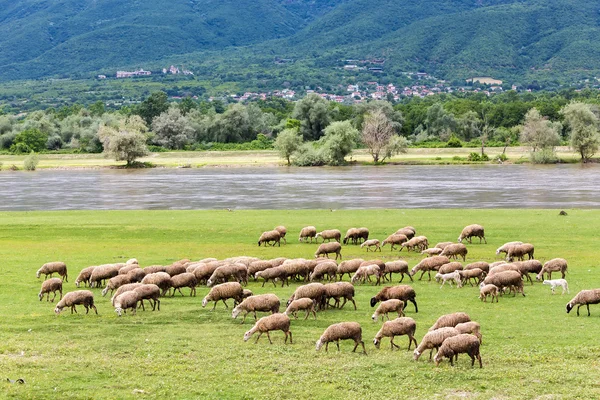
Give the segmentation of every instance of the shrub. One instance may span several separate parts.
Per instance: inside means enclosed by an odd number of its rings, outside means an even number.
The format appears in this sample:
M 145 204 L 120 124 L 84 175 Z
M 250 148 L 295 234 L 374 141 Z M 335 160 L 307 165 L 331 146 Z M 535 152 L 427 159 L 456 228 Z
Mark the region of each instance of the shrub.
M 312 143 L 305 143 L 293 154 L 292 159 L 292 164 L 296 166 L 321 166 L 326 164 L 326 160 L 321 151 L 313 147 Z
M 505 153 L 502 153 L 496 157 L 495 160 L 495 161 L 504 162 L 508 160 L 508 158 Z
M 537 151 L 531 152 L 530 156 L 533 163 L 538 164 L 550 164 L 558 162 L 558 158 L 556 154 L 552 148 L 547 148 Z
M 452 134 L 448 141 L 447 140 L 446 146 L 452 148 L 459 148 L 463 147 L 463 145 L 460 139 L 453 134 Z
M 33 151 L 25 158 L 24 163 L 24 169 L 28 171 L 35 171 L 39 161 L 38 155 L 34 152 Z
M 471 152 L 466 160 L 475 162 L 484 161 L 489 161 L 489 156 L 486 154 L 480 154 L 476 152 Z
M 166 152 L 170 151 L 161 146 L 152 145 L 148 145 L 147 147 L 150 152 L 155 152 L 153 153 L 162 152 Z
M 46 134 L 37 129 L 29 129 L 20 133 L 15 137 L 13 145 L 11 147 L 11 152 L 16 153 L 25 153 L 30 151 L 39 152 L 45 150 L 48 138 Z M 22 150 L 27 149 L 26 152 Z
M 59 136 L 53 136 L 49 138 L 48 137 L 47 143 L 46 145 L 48 150 L 57 150 L 61 149 L 63 145 L 63 141 L 61 137 Z
M 9 169 L 9 170 L 13 171 L 17 171 L 20 169 L 15 165 L 14 164 L 10 166 Z
M 464 161 L 464 158 L 459 156 L 454 156 L 452 159 L 452 160 L 457 161 Z M 440 157 L 439 159 L 441 159 Z

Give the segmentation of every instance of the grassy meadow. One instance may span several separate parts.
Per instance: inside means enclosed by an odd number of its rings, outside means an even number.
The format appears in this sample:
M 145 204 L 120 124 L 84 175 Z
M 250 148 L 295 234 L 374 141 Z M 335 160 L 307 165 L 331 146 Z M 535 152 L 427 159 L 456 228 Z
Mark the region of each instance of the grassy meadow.
M 600 210 L 567 210 L 568 216 L 558 216 L 558 210 L 340 210 L 264 211 L 196 211 L 20 212 L 0 213 L 0 319 L 0 380 L 24 378 L 26 385 L 2 383 L 0 398 L 91 398 L 266 399 L 497 398 L 549 398 L 600 398 L 600 344 L 599 340 L 600 306 L 591 306 L 592 316 L 565 313 L 565 304 L 581 289 L 600 287 L 598 261 Z M 551 295 L 549 286 L 525 284 L 526 297 L 503 296 L 498 304 L 480 302 L 477 287 L 452 288 L 427 281 L 408 282 L 416 289 L 419 313 L 409 304 L 406 315 L 416 319 L 418 342 L 440 314 L 464 311 L 481 324 L 483 337 L 482 355 L 484 369 L 471 368 L 468 356 L 462 354 L 454 368 L 446 361 L 436 368 L 425 355 L 416 363 L 407 349 L 407 336 L 395 339 L 402 349 L 391 352 L 387 337 L 378 351 L 371 342 L 382 322 L 372 323 L 369 300 L 381 287 L 366 285 L 356 287 L 358 311 L 351 306 L 319 312 L 317 320 L 292 320 L 293 344 L 284 345 L 282 332 L 272 332 L 273 346 L 264 335 L 257 344 L 241 340 L 253 323 L 251 315 L 241 324 L 221 302 L 214 313 L 200 305 L 209 288 L 199 287 L 197 297 L 163 298 L 160 312 L 147 311 L 118 318 L 108 299 L 94 289 L 99 315 L 70 314 L 68 310 L 55 317 L 52 303 L 37 301 L 40 282 L 34 272 L 46 261 L 65 260 L 69 269 L 69 282 L 64 284 L 65 292 L 73 290 L 78 271 L 87 266 L 138 258 L 141 266 L 170 263 L 178 259 L 246 255 L 264 258 L 285 257 L 312 257 L 317 246 L 296 241 L 301 227 L 314 224 L 318 229 L 366 226 L 380 241 L 400 227 L 412 225 L 433 244 L 442 241 L 455 241 L 463 226 L 476 222 L 485 226 L 489 244 L 468 244 L 467 262 L 496 259 L 495 249 L 507 241 L 518 240 L 532 242 L 541 261 L 564 256 L 569 262 L 570 295 Z M 315 351 L 315 343 L 327 325 L 343 321 L 360 321 L 368 354 L 351 353 L 353 342 L 341 342 L 341 352 L 331 345 L 328 353 Z M 288 227 L 288 244 L 280 247 L 257 247 L 256 242 L 261 232 L 282 224 Z M 248 286 L 255 294 L 275 293 L 285 302 L 299 282 L 283 288 L 251 282 Z M 421 258 L 420 254 L 393 251 L 387 247 L 375 256 L 388 260 L 404 257 L 412 268 Z M 373 257 L 357 246 L 343 246 L 343 259 Z

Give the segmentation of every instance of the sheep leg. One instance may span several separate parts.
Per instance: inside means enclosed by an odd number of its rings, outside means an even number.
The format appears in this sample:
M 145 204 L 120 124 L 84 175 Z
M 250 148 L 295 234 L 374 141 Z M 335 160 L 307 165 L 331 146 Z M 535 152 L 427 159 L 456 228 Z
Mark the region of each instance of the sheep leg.
M 404 273 L 401 273 L 401 278 L 399 282 L 400 283 L 403 281 L 404 277 Z M 412 276 L 411 279 L 412 281 Z M 410 275 L 409 276 L 410 278 Z
M 394 348 L 396 348 L 400 349 L 400 346 L 396 345 L 393 341 L 394 340 L 394 336 L 392 336 L 391 339 L 390 344 L 391 342 L 391 349 L 393 352 Z
M 266 331 L 267 336 L 270 343 L 271 344 L 273 344 L 271 339 L 270 336 L 269 331 Z
M 98 312 L 96 306 L 93 304 L 89 307 L 93 308 L 96 314 L 97 316 L 98 314 Z
M 419 279 L 420 280 L 422 280 L 422 278 L 425 272 L 425 270 L 423 270 Z
M 259 332 L 259 336 L 258 334 L 256 341 L 255 339 L 255 343 L 256 345 L 263 332 Z
M 338 353 L 340 351 L 339 340 L 339 338 L 336 342 Z
M 409 351 L 411 347 L 411 344 L 414 340 L 415 346 L 416 349 L 418 347 L 417 342 L 413 335 L 409 334 L 409 345 L 407 351 Z
M 587 309 L 588 313 L 588 318 L 590 315 L 589 304 L 586 304 Z
M 328 346 L 329 342 L 326 342 L 325 351 L 328 352 Z

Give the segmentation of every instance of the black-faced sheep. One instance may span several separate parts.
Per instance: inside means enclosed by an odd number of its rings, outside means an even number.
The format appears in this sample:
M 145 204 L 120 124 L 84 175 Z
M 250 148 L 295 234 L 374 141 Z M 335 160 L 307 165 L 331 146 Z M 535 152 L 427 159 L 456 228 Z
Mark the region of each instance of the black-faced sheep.
M 437 319 L 435 323 L 428 331 L 430 332 L 440 328 L 449 327 L 455 327 L 457 324 L 471 321 L 469 315 L 463 312 L 456 312 L 449 314 L 443 315 Z
M 318 243 L 318 239 L 320 236 L 323 240 L 324 243 L 326 239 L 327 240 L 329 241 L 333 240 L 337 241 L 339 244 L 341 237 L 341 233 L 339 230 L 335 229 L 330 229 L 332 230 L 325 230 L 316 234 L 315 239 Z
M 62 299 L 62 285 L 63 281 L 59 278 L 52 278 L 44 281 L 41 286 L 41 289 L 38 295 L 40 301 L 42 301 L 44 294 L 47 294 L 47 301 L 49 301 L 49 294 L 53 292 L 53 298 L 50 302 L 54 302 L 56 295 L 57 290 L 60 294 L 59 300 Z
M 410 349 L 411 345 L 414 341 L 415 347 L 417 347 L 417 342 L 414 336 L 416 329 L 416 322 L 411 317 L 400 317 L 390 321 L 386 321 L 376 335 L 373 342 L 375 346 L 379 349 L 383 337 L 391 337 L 391 351 L 395 347 L 399 349 L 401 347 L 392 342 L 396 336 L 408 335 L 409 339 L 408 351 Z
M 310 239 L 310 243 L 312 243 L 313 237 L 314 239 L 317 233 L 316 228 L 313 226 L 308 226 L 303 228 L 302 229 L 299 236 L 299 242 L 302 242 L 308 240 L 306 239 Z
M 280 233 L 280 238 L 284 240 L 284 244 L 287 244 L 287 241 L 285 237 L 287 233 L 287 230 L 285 226 L 278 226 L 273 229 Z
M 58 302 L 54 311 L 57 315 L 60 314 L 65 307 L 70 307 L 71 311 L 71 315 L 73 312 L 77 313 L 76 309 L 76 305 L 83 305 L 86 310 L 86 314 L 88 314 L 90 308 L 94 309 L 97 315 L 98 314 L 97 310 L 94 304 L 94 300 L 93 293 L 88 290 L 77 290 L 79 291 L 70 292 L 64 295 L 64 297 Z
M 380 315 L 383 322 L 384 316 L 389 320 L 390 320 L 388 313 L 392 312 L 396 312 L 398 315 L 398 317 L 403 317 L 404 315 L 403 309 L 405 304 L 402 300 L 394 299 L 389 299 L 391 300 L 386 300 L 381 303 L 376 310 L 372 316 L 372 320 L 376 321 Z
M 331 242 L 327 243 L 324 243 L 320 245 L 318 249 L 315 253 L 315 258 L 317 258 L 322 255 L 325 255 L 325 257 L 329 258 L 328 254 L 332 254 L 335 253 L 336 255 L 335 259 L 337 260 L 339 255 L 340 260 L 341 258 L 342 260 L 341 247 L 340 243 L 336 242 Z
M 335 341 L 339 352 L 340 349 L 339 344 L 340 340 L 352 339 L 355 343 L 353 351 L 354 353 L 359 344 L 362 345 L 364 354 L 366 355 L 366 349 L 362 340 L 362 329 L 359 323 L 355 322 L 344 322 L 331 325 L 327 328 L 316 343 L 316 349 L 318 352 L 325 343 L 325 351 L 328 352 L 328 344 Z
M 190 287 L 190 296 L 196 296 L 196 287 L 198 283 L 196 276 L 192 273 L 186 273 L 179 274 L 171 277 L 171 286 L 173 289 L 172 298 L 177 290 L 183 296 L 181 289 L 183 287 Z
M 315 321 L 316 319 L 316 314 L 315 303 L 313 299 L 307 298 L 301 298 L 293 301 L 289 304 L 284 314 L 288 315 L 292 314 L 297 320 L 297 312 L 300 310 L 306 310 L 306 314 L 305 319 L 306 320 L 312 311 Z
M 280 299 L 274 294 L 263 294 L 259 295 L 251 296 L 245 299 L 232 310 L 232 318 L 236 319 L 241 312 L 245 312 L 242 319 L 241 324 L 243 324 L 248 314 L 253 312 L 254 319 L 257 320 L 256 311 L 265 312 L 271 312 L 272 314 L 279 313 L 280 305 Z
M 391 287 L 384 287 L 381 291 L 371 298 L 370 303 L 371 307 L 374 307 L 378 302 L 391 299 L 396 299 L 401 300 L 405 302 L 410 301 L 415 307 L 415 312 L 418 313 L 418 308 L 416 300 L 416 293 L 413 288 L 407 285 L 398 285 Z
M 358 258 L 360 259 L 355 259 L 344 261 L 339 264 L 337 269 L 338 279 L 342 281 L 344 274 L 348 274 L 350 276 L 357 271 L 361 264 L 366 260 Z
M 468 239 L 469 243 L 472 243 L 472 237 L 478 237 L 480 240 L 480 244 L 482 239 L 483 239 L 487 245 L 487 241 L 485 237 L 484 230 L 483 226 L 477 224 L 473 224 L 465 227 L 462 231 L 458 238 L 458 242 L 461 243 L 464 239 Z
M 95 266 L 91 266 L 85 268 L 81 270 L 75 282 L 76 287 L 79 287 L 81 283 L 84 283 L 84 286 L 88 286 L 90 284 L 90 280 L 92 273 L 92 271 L 97 267 Z
M 115 311 L 120 318 L 123 311 L 125 314 L 127 309 L 131 309 L 134 316 L 136 313 L 137 307 L 140 297 L 138 293 L 134 290 L 135 291 L 128 291 L 119 295 L 115 300 Z
M 346 282 L 336 282 L 324 285 L 325 291 L 325 302 L 329 307 L 329 299 L 335 299 L 334 307 L 338 307 L 338 305 L 341 310 L 347 301 L 351 301 L 354 306 L 355 311 L 357 308 L 356 304 L 354 300 L 355 290 L 354 286 L 350 283 Z M 344 298 L 343 302 L 340 307 L 340 298 Z
M 593 289 L 589 290 L 581 290 L 566 306 L 566 310 L 568 314 L 576 304 L 577 306 L 577 316 L 579 316 L 579 309 L 582 305 L 586 305 L 588 313 L 588 316 L 590 316 L 590 312 L 589 307 L 590 304 L 600 304 L 600 289 Z
M 430 362 L 432 358 L 433 348 L 437 351 L 444 341 L 445 340 L 450 337 L 459 335 L 461 333 L 453 327 L 445 327 L 432 331 L 430 331 L 426 334 L 424 336 L 421 342 L 418 346 L 413 353 L 413 358 L 416 362 L 425 350 L 430 350 Z
M 264 242 L 265 246 L 271 242 L 273 242 L 272 246 L 275 246 L 275 244 L 279 244 L 277 245 L 280 246 L 280 241 L 281 237 L 279 232 L 277 230 L 273 230 L 271 231 L 267 231 L 263 232 L 259 238 L 258 243 L 259 248 Z
M 277 313 L 259 319 L 252 328 L 244 334 L 244 341 L 248 341 L 253 334 L 258 331 L 259 334 L 255 342 L 255 345 L 263 333 L 266 333 L 270 344 L 272 344 L 269 332 L 271 331 L 280 330 L 285 333 L 285 339 L 284 343 L 287 343 L 288 335 L 290 339 L 290 343 L 292 343 L 292 334 L 289 328 L 291 322 L 289 317 L 285 314 Z
M 552 272 L 561 272 L 561 278 L 564 280 L 567 269 L 567 261 L 562 258 L 555 258 L 546 262 L 536 277 L 537 280 L 543 280 L 544 273 L 548 273 L 548 279 L 552 279 L 551 276 Z
M 45 279 L 47 279 L 49 275 L 51 277 L 53 273 L 57 273 L 61 277 L 63 281 L 68 281 L 67 267 L 64 262 L 50 262 L 45 264 L 36 272 L 36 277 L 39 278 L 41 274 L 45 274 Z
M 205 308 L 209 301 L 214 301 L 214 308 L 210 311 L 214 311 L 216 307 L 218 301 L 223 301 L 227 309 L 228 307 L 226 300 L 233 298 L 236 304 L 242 301 L 243 292 L 243 288 L 240 283 L 236 282 L 229 282 L 213 286 L 210 291 L 204 298 L 202 302 L 202 307 Z
M 434 358 L 437 367 L 444 357 L 449 358 L 451 364 L 453 367 L 453 359 L 457 357 L 459 353 L 465 353 L 469 355 L 472 361 L 472 366 L 474 366 L 475 359 L 479 360 L 480 368 L 482 368 L 482 362 L 480 354 L 480 343 L 478 339 L 472 335 L 468 334 L 461 334 L 445 339 Z
M 452 258 L 457 259 L 459 255 L 465 262 L 466 258 L 467 253 L 468 255 L 468 250 L 464 244 L 460 243 L 454 243 L 446 246 L 440 254 L 440 256 L 447 256 L 448 258 Z

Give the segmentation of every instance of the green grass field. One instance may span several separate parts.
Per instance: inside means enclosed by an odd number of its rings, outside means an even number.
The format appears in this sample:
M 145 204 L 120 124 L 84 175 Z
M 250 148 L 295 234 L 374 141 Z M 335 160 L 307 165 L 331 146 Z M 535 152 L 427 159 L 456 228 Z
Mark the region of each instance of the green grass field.
M 349 211 L 310 210 L 304 211 L 232 211 L 38 212 L 0 213 L 0 253 L 2 277 L 0 284 L 0 380 L 24 378 L 26 385 L 2 383 L 0 398 L 180 398 L 353 399 L 374 398 L 542 398 L 600 398 L 600 346 L 599 342 L 600 306 L 591 306 L 592 317 L 565 314 L 565 304 L 581 289 L 600 287 L 600 273 L 597 263 L 600 211 L 568 210 L 568 217 L 558 217 L 558 210 L 377 210 Z M 304 225 L 316 225 L 318 229 L 368 226 L 372 237 L 381 239 L 404 225 L 412 225 L 432 243 L 455 240 L 463 226 L 472 223 L 484 224 L 489 244 L 469 244 L 467 262 L 496 259 L 495 248 L 512 239 L 532 242 L 541 261 L 564 256 L 569 262 L 570 295 L 551 295 L 549 287 L 538 284 L 525 286 L 526 297 L 503 296 L 498 304 L 481 303 L 476 288 L 442 288 L 433 282 L 415 281 L 419 313 L 409 304 L 406 314 L 417 321 L 417 341 L 441 314 L 463 310 L 482 325 L 484 369 L 471 368 L 468 356 L 462 355 L 454 368 L 446 361 L 437 368 L 424 357 L 414 363 L 406 336 L 395 340 L 403 349 L 391 352 L 386 338 L 378 351 L 371 342 L 381 323 L 372 323 L 369 299 L 381 288 L 370 285 L 356 287 L 358 308 L 330 309 L 318 314 L 318 320 L 292 320 L 293 344 L 283 345 L 283 332 L 272 333 L 273 345 L 263 336 L 257 344 L 241 340 L 253 323 L 251 316 L 242 326 L 221 303 L 214 312 L 200 306 L 208 288 L 199 288 L 197 297 L 164 298 L 159 312 L 143 311 L 118 318 L 108 299 L 94 289 L 99 315 L 71 314 L 67 311 L 56 317 L 53 304 L 37 300 L 40 283 L 34 273 L 45 261 L 64 260 L 71 271 L 65 291 L 75 290 L 74 281 L 79 271 L 86 266 L 138 258 L 142 266 L 170 263 L 176 259 L 249 255 L 263 258 L 286 257 L 312 257 L 317 245 L 297 243 L 297 234 Z M 315 342 L 329 324 L 342 321 L 360 321 L 368 354 L 351 353 L 352 342 L 343 342 L 339 354 L 331 345 L 328 353 L 315 351 Z M 280 247 L 256 247 L 258 234 L 280 224 L 288 226 L 288 244 Z M 248 286 L 256 294 L 273 292 L 285 301 L 299 283 L 276 288 L 251 282 Z M 411 268 L 422 257 L 414 253 L 392 253 L 386 248 L 377 256 L 388 260 L 405 256 Z M 344 246 L 343 259 L 372 257 L 357 246 Z

